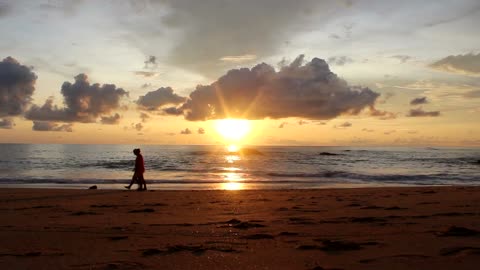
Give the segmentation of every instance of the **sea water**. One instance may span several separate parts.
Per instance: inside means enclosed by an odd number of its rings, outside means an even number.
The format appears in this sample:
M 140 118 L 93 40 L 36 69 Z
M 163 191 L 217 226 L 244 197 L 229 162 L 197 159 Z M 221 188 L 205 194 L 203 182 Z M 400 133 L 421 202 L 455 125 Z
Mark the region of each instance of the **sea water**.
M 224 146 L 190 146 L 130 145 L 71 145 L 49 144 L 0 144 L 0 186 L 13 187 L 86 188 L 95 184 L 100 188 L 121 188 L 130 181 L 135 158 L 131 150 L 140 147 L 144 157 L 146 170 L 145 178 L 150 189 L 278 189 L 291 188 L 295 189 L 314 188 L 387 186 L 422 185 L 480 185 L 480 148 L 382 147 L 324 147 L 248 146 L 236 151 L 230 151 Z

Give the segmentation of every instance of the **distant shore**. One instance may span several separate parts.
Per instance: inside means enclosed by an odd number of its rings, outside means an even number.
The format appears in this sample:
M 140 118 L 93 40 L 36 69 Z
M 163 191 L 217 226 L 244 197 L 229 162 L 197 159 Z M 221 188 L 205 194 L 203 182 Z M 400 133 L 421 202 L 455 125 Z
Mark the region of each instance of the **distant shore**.
M 19 188 L 0 189 L 0 239 L 0 265 L 7 269 L 264 269 L 476 269 L 480 261 L 480 187 L 449 187 L 429 186 L 425 187 L 399 187 L 297 190 L 239 190 L 171 191 L 159 190 L 143 192 L 120 190 L 39 189 Z

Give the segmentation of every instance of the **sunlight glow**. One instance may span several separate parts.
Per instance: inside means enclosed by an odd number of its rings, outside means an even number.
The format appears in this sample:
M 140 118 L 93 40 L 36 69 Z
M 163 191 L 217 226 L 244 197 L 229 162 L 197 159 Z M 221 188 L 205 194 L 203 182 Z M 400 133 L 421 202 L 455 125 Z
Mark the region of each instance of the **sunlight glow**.
M 230 145 L 227 147 L 227 151 L 231 153 L 234 152 L 238 152 L 239 148 L 238 146 L 234 145 Z
M 248 120 L 236 119 L 224 119 L 215 121 L 215 127 L 217 131 L 224 139 L 237 141 L 241 139 L 250 132 L 250 124 Z
M 227 190 L 240 190 L 244 189 L 244 185 L 243 183 L 235 182 L 230 182 L 226 183 L 222 183 L 220 187 L 220 189 Z

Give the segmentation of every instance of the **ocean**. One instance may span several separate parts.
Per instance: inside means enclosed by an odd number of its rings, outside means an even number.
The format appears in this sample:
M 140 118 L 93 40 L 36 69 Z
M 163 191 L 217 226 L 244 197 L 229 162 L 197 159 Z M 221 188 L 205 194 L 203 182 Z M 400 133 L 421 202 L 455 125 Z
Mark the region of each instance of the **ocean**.
M 369 187 L 425 185 L 480 185 L 480 148 L 382 147 L 320 147 L 251 146 L 235 151 L 230 151 L 224 146 L 190 146 L 132 145 L 78 145 L 44 144 L 0 144 L 0 187 L 76 188 L 87 188 L 93 185 L 103 188 L 121 189 L 131 180 L 135 157 L 131 151 L 135 148 L 141 148 L 145 161 L 146 172 L 145 176 L 149 189 L 199 190 L 210 189 L 288 189 Z

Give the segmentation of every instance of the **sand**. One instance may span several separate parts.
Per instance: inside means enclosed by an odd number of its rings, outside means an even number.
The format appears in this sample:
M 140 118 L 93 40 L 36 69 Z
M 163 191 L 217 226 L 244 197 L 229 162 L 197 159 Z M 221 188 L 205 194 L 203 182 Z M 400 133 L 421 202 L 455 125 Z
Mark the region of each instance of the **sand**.
M 480 187 L 403 187 L 399 188 L 382 188 L 303 190 L 192 191 L 151 191 L 145 192 L 113 190 L 0 189 L 0 264 L 3 269 L 318 269 L 477 269 L 480 264 Z

